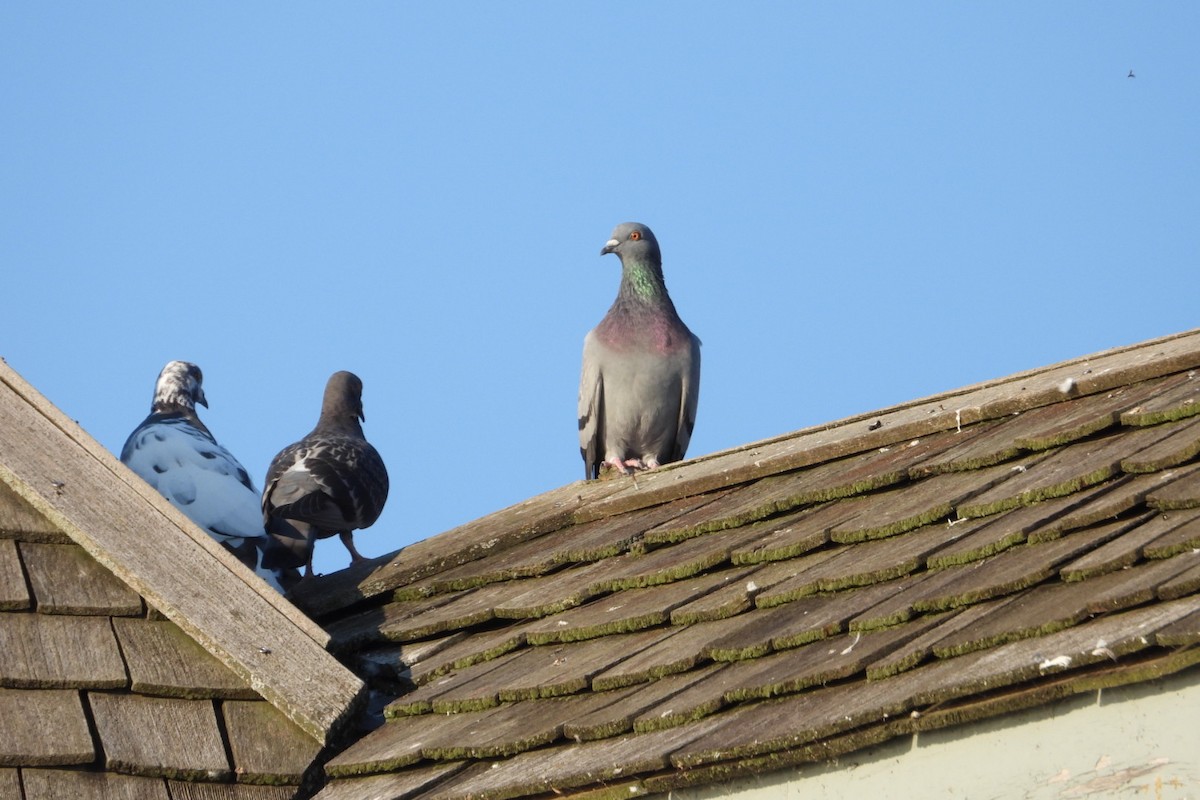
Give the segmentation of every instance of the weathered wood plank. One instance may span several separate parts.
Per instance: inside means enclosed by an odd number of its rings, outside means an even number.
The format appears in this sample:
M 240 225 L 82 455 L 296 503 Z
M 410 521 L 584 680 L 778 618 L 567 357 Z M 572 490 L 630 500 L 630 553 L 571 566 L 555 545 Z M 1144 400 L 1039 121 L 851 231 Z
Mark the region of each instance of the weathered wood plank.
M 1200 563 L 1196 563 L 1195 553 L 1192 557 L 1193 566 L 1159 585 L 1157 591 L 1159 598 L 1166 600 L 1177 599 L 1200 592 Z M 1179 558 L 1186 558 L 1188 554 L 1185 554 Z
M 568 545 L 565 553 L 569 561 L 589 561 L 617 555 L 630 549 L 635 541 L 654 542 L 671 542 L 685 537 L 671 533 L 689 526 L 680 521 L 699 510 L 724 499 L 733 489 L 704 494 L 696 497 L 685 497 L 664 504 L 575 525 L 559 536 Z
M 245 681 L 201 647 L 172 622 L 141 619 L 113 618 L 113 626 L 119 639 L 129 672 L 132 690 L 137 693 L 189 699 L 221 698 L 234 699 L 259 699 L 259 695 Z
M 769 580 L 770 570 L 759 566 L 727 569 L 717 574 L 720 582 L 709 592 L 673 609 L 670 613 L 670 621 L 674 626 L 688 625 L 703 621 L 724 619 L 749 610 L 753 607 L 753 598 L 762 587 L 755 579 L 762 577 Z
M 464 630 L 445 636 L 413 643 L 365 649 L 358 652 L 356 673 L 361 675 L 401 681 L 405 683 L 413 683 L 412 668 L 427 660 L 432 659 L 451 646 L 467 639 L 470 634 Z
M 10 768 L 0 768 L 0 800 L 22 800 L 22 796 L 18 770 Z
M 936 590 L 914 600 L 913 609 L 920 611 L 942 611 L 1007 594 L 1034 586 L 1054 575 L 1059 565 L 1120 535 L 1138 522 L 1138 520 L 1124 520 L 1074 533 L 1042 544 L 1027 544 L 1012 548 L 987 560 L 962 567 L 948 569 L 943 571 L 956 573 L 956 579 L 940 586 Z
M 1173 479 L 1175 475 L 1169 471 L 1137 476 L 1125 476 L 1073 494 L 1081 501 L 1079 505 L 1051 522 L 1047 528 L 1043 528 L 1041 532 L 1050 531 L 1060 533 L 1085 527 L 1113 519 L 1143 504 L 1149 493 Z
M 363 800 L 363 798 L 404 798 L 415 797 L 419 792 L 427 787 L 441 783 L 447 778 L 463 770 L 466 764 L 462 762 L 441 764 L 410 770 L 397 774 L 378 775 L 369 777 L 339 780 L 330 784 L 318 794 L 316 800 Z
M 718 666 L 689 673 L 684 680 L 674 677 L 644 685 L 582 695 L 561 701 L 570 703 L 571 714 L 563 717 L 562 733 L 566 738 L 579 742 L 612 737 L 632 731 L 634 718 L 645 709 L 667 697 L 680 691 L 695 681 L 707 678 Z
M 772 563 L 767 566 L 767 572 L 759 575 L 764 579 L 770 577 L 774 579 L 760 583 L 755 579 L 757 591 L 755 600 L 757 607 L 766 607 L 788 603 L 813 594 L 818 590 L 822 577 L 828 574 L 821 570 L 829 561 L 842 560 L 844 555 L 852 550 L 845 547 L 835 547 L 803 555 L 797 558 Z
M 1035 533 L 1047 539 L 1060 537 L 1062 531 L 1054 524 L 1059 518 L 1085 502 L 1081 492 L 1024 506 L 992 516 L 957 522 L 953 526 L 967 529 L 970 534 L 939 550 L 928 561 L 930 569 L 939 569 L 978 560 L 1024 542 Z
M 1010 464 L 1002 464 L 970 471 L 948 473 L 926 478 L 903 488 L 877 494 L 864 499 L 855 517 L 833 526 L 830 531 L 831 540 L 839 542 L 852 542 L 892 536 L 951 517 L 955 508 L 961 509 L 960 504 L 973 502 L 973 498 L 988 491 L 1001 490 L 1020 472 L 1034 468 L 1044 460 L 1043 456 L 1033 455 Z
M 1200 596 L 1107 616 L 1045 636 L 1023 640 L 932 664 L 911 671 L 912 684 L 903 688 L 917 706 L 939 703 L 985 691 L 995 691 L 999 689 L 1126 656 L 1152 646 L 1157 631 L 1200 608 Z M 1099 641 L 1107 643 L 1102 647 L 1096 646 Z M 881 681 L 885 685 L 893 681 Z
M 27 800 L 66 800 L 76 798 L 80 800 L 169 800 L 166 784 L 162 779 L 140 777 L 111 773 L 37 769 L 21 770 Z
M 452 696 L 453 692 L 472 694 L 472 708 L 477 710 L 498 705 L 498 691 L 492 691 L 489 686 L 487 691 L 481 692 L 477 691 L 479 684 L 488 673 L 499 670 L 507 670 L 512 662 L 530 652 L 527 647 L 489 660 L 477 663 L 446 675 L 439 676 L 419 685 L 416 689 L 401 696 L 386 706 L 384 710 L 385 718 L 426 714 L 434 710 L 434 703 L 440 703 L 443 697 Z M 449 711 L 463 711 L 468 707 L 460 704 Z
M 736 664 L 725 674 L 726 682 L 723 697 L 728 704 L 755 699 L 764 699 L 823 685 L 864 672 L 867 665 L 882 658 L 907 642 L 925 633 L 941 621 L 937 618 L 924 618 L 878 632 L 845 634 L 830 639 L 805 645 L 796 649 Z
M 998 600 L 978 604 L 970 607 L 924 617 L 931 624 L 924 633 L 895 647 L 891 651 L 867 665 L 866 670 L 867 680 L 880 681 L 917 666 L 932 656 L 934 647 L 945 638 L 970 627 L 1005 604 L 1013 602 L 1015 598 L 1002 598 Z
M 299 784 L 302 777 L 321 749 L 321 744 L 294 724 L 268 703 L 261 701 L 224 701 L 221 706 L 235 771 L 240 782 L 259 784 Z
M 124 616 L 139 616 L 144 613 L 141 597 L 102 566 L 77 544 L 48 544 L 21 542 L 20 551 L 39 610 L 43 613 Z
M 1184 423 L 1176 424 L 1172 426 L 1170 435 L 1151 446 L 1121 461 L 1121 469 L 1128 473 L 1138 473 L 1155 472 L 1178 466 L 1190 461 L 1200 454 L 1200 419 L 1194 419 Z
M 293 800 L 297 793 L 296 786 L 274 786 L 239 784 L 221 784 L 173 781 L 167 781 L 172 800 Z
M 945 659 L 1025 638 L 1052 633 L 1090 618 L 1095 613 L 1089 609 L 1089 603 L 1098 593 L 1111 587 L 1114 582 L 1110 575 L 1107 579 L 1069 584 L 1054 583 L 1041 586 L 1012 598 L 1010 602 L 985 604 L 987 613 L 979 617 L 973 615 L 969 618 L 972 624 L 950 632 L 933 645 L 932 651 L 937 657 Z
M 519 624 L 505 627 L 492 631 L 476 631 L 412 665 L 411 681 L 419 687 L 456 669 L 464 669 L 470 666 L 500 657 L 525 645 L 524 625 Z
M 1165 511 L 1200 507 L 1200 465 L 1193 465 L 1170 471 L 1175 474 L 1176 478 L 1163 486 L 1156 488 L 1146 496 L 1146 503 L 1154 508 Z
M 809 691 L 764 705 L 744 706 L 715 718 L 706 734 L 676 749 L 671 757 L 672 764 L 681 768 L 690 768 L 789 749 L 869 724 L 899 717 L 910 708 L 904 689 L 911 683 L 903 675 L 877 684 L 856 684 Z
M 119 695 L 91 692 L 88 697 L 108 768 L 116 771 L 151 777 L 161 777 L 185 780 L 229 780 L 233 774 L 228 763 L 212 701 L 153 698 L 136 695 Z
M 837 591 L 856 586 L 862 586 L 902 577 L 923 567 L 929 555 L 942 552 L 944 547 L 968 534 L 967 525 L 951 526 L 940 522 L 910 532 L 904 535 L 842 547 L 832 551 L 835 555 L 799 573 L 793 581 L 788 581 L 788 593 L 796 597 L 811 593 Z
M 848 500 L 841 503 L 818 506 L 753 523 L 740 529 L 745 532 L 746 539 L 744 543 L 731 549 L 730 557 L 733 564 L 754 564 L 766 561 L 777 561 L 791 559 L 819 548 L 829 541 L 828 528 L 853 515 L 852 507 L 860 500 Z
M 704 532 L 743 525 L 748 522 L 803 506 L 814 505 L 882 489 L 904 481 L 912 464 L 941 452 L 963 438 L 950 434 L 936 434 L 925 438 L 851 457 L 814 465 L 794 472 L 770 476 L 736 489 L 722 503 L 702 507 L 648 534 L 647 541 L 671 541 Z
M 69 537 L 38 513 L 17 493 L 0 481 L 0 539 L 19 539 L 25 541 L 58 542 L 63 543 L 70 542 Z
M 82 617 L 28 613 L 2 613 L 0 617 L 0 685 L 21 688 L 124 688 L 129 685 L 125 667 L 108 617 Z
M 323 649 L 327 636 L 153 490 L 6 366 L 0 363 L 0 416 L 15 421 L 23 436 L 0 438 L 0 479 L 107 568 L 241 676 L 300 725 L 323 740 L 350 717 L 364 694 L 363 684 Z
M 22 610 L 30 607 L 31 601 L 15 541 L 0 538 L 0 611 Z
M 1094 616 L 1153 602 L 1157 598 L 1171 598 L 1169 586 L 1200 563 L 1200 556 L 1192 551 L 1175 557 L 1150 561 L 1133 568 L 1086 581 L 1095 585 L 1095 589 L 1087 599 L 1088 609 Z
M 1200 643 L 1200 609 L 1160 629 L 1156 635 L 1156 640 L 1161 646 L 1182 647 Z
M 531 648 L 525 658 L 512 664 L 518 674 L 508 677 L 499 672 L 489 673 L 483 682 L 492 684 L 500 701 L 504 702 L 526 699 L 554 697 L 586 690 L 595 676 L 634 654 L 655 646 L 673 633 L 673 629 L 657 629 L 630 634 L 607 636 L 600 639 L 565 647 L 551 645 Z
M 0 689 L 0 759 L 0 766 L 47 766 L 89 764 L 96 758 L 92 738 L 78 692 L 71 690 L 36 690 Z
M 356 776 L 400 769 L 415 764 L 422 759 L 423 743 L 433 734 L 453 735 L 474 725 L 480 717 L 476 714 L 462 714 L 440 715 L 426 714 L 418 716 L 397 718 L 368 734 L 332 759 L 325 766 L 326 773 L 332 777 Z
M 1033 410 L 1020 415 L 1021 429 L 1014 442 L 1023 449 L 1038 450 L 1064 445 L 1112 427 L 1119 423 L 1121 413 L 1133 407 L 1148 397 L 1170 389 L 1187 377 L 1177 375 L 1118 388 L 1108 392 L 1096 394 Z
M 845 631 L 850 620 L 864 611 L 888 600 L 904 589 L 901 581 L 888 581 L 861 589 L 836 595 L 837 601 L 832 603 L 830 596 L 804 598 L 773 609 L 758 623 L 752 623 L 755 629 L 745 629 L 715 641 L 703 652 L 715 660 L 743 658 L 776 650 L 791 648 Z M 767 597 L 765 593 L 755 600 L 764 608 L 778 605 L 784 596 L 778 595 Z
M 545 617 L 582 604 L 604 592 L 609 580 L 624 571 L 625 563 L 618 558 L 603 559 L 594 563 L 539 578 L 522 581 L 516 588 L 521 593 L 509 597 L 496 604 L 494 611 L 497 618 L 520 619 Z
M 1193 371 L 1183 376 L 1183 380 L 1169 390 L 1161 393 L 1140 403 L 1137 407 L 1122 414 L 1121 420 L 1124 425 L 1154 425 L 1162 422 L 1183 419 L 1200 413 L 1200 381 Z
M 592 677 L 633 653 L 651 646 L 671 631 L 655 631 L 610 637 L 568 646 L 544 646 L 528 648 L 466 670 L 449 679 L 432 682 L 395 702 L 394 707 L 427 704 L 436 713 L 453 713 L 494 707 L 502 702 L 562 696 L 588 689 Z
M 592 678 L 593 691 L 604 691 L 650 681 L 694 669 L 699 665 L 706 648 L 713 642 L 755 623 L 769 612 L 750 611 L 745 614 L 721 620 L 694 624 L 680 629 L 672 628 L 670 636 L 652 645 L 642 648 Z
M 1080 491 L 1119 475 L 1121 460 L 1166 436 L 1167 432 L 1156 430 L 1125 432 L 1103 439 L 1078 443 L 1054 451 L 1038 463 L 1031 464 L 1008 480 L 958 506 L 957 510 L 960 517 L 979 517 Z
M 499 582 L 521 578 L 539 577 L 555 570 L 566 561 L 561 551 L 556 549 L 548 540 L 554 535 L 550 534 L 523 542 L 494 553 L 487 558 L 471 561 L 397 590 L 396 598 L 417 598 L 429 595 L 471 589 Z
M 563 722 L 589 706 L 587 696 L 504 704 L 499 707 L 472 714 L 473 724 L 450 733 L 444 729 L 434 732 L 424 740 L 421 751 L 426 759 L 437 761 L 451 761 L 463 759 L 503 758 L 554 742 L 561 737 Z
M 1145 547 L 1180 524 L 1179 516 L 1160 514 L 1143 520 L 1139 525 L 1126 533 L 1064 565 L 1059 572 L 1064 581 L 1078 581 L 1132 566 L 1142 558 Z
M 729 668 L 725 664 L 711 664 L 680 674 L 668 676 L 636 688 L 633 692 L 591 713 L 574 720 L 564 728 L 564 733 L 578 741 L 617 735 L 632 730 L 643 733 L 689 723 L 718 710 L 723 703 L 720 691 L 712 689 Z
M 625 568 L 604 582 L 604 589 L 610 591 L 650 587 L 682 580 L 696 576 L 729 560 L 732 549 L 745 543 L 745 531 L 735 529 L 701 536 L 666 547 L 659 547 L 646 552 L 634 551 L 615 558 Z
M 628 550 L 634 542 L 655 526 L 711 501 L 712 497 L 690 498 L 650 509 L 565 528 L 503 548 L 498 545 L 487 558 L 469 561 L 397 590 L 395 597 L 399 599 L 415 599 L 431 594 L 470 588 L 504 580 L 542 576 L 566 564 L 594 561 L 618 555 Z
M 900 590 L 885 601 L 874 606 L 850 620 L 848 630 L 853 631 L 868 631 L 899 624 L 912 618 L 915 613 L 915 605 L 923 599 L 940 594 L 947 586 L 960 579 L 964 570 L 974 568 L 959 566 L 941 570 L 919 572 L 898 580 Z
M 718 573 L 693 579 L 645 589 L 630 589 L 599 598 L 587 604 L 546 618 L 526 628 L 526 638 L 532 645 L 575 641 L 622 633 L 627 633 L 667 623 L 672 610 L 705 595 L 724 584 L 724 576 Z
M 632 775 L 662 770 L 667 766 L 670 752 L 715 728 L 714 721 L 702 721 L 694 725 L 643 734 L 583 743 L 546 751 L 532 751 L 490 764 L 486 770 L 465 772 L 438 785 L 429 794 L 429 800 L 470 797 L 512 797 L 549 792 L 559 793 L 573 788 L 627 778 Z
M 1149 558 L 1166 558 L 1193 550 L 1200 547 L 1200 510 L 1191 509 L 1183 512 L 1166 512 L 1159 517 L 1170 530 L 1161 537 L 1145 547 L 1145 555 Z

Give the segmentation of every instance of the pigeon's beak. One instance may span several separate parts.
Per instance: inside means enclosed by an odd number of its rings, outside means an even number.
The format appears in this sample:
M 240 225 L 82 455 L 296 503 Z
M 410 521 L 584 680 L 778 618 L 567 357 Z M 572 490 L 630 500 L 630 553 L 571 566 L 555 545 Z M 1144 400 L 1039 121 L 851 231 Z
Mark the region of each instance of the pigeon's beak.
M 203 407 L 208 408 L 208 404 L 204 393 L 202 387 L 197 389 L 196 403 L 203 406 Z
M 621 242 L 614 238 L 607 241 L 600 253 L 602 255 L 614 252 Z

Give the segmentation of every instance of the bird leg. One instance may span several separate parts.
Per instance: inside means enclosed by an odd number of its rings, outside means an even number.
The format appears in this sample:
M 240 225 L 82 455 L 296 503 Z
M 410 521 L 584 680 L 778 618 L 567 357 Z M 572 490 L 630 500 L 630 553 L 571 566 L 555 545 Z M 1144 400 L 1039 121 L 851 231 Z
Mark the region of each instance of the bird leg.
M 353 541 L 353 532 L 349 530 L 339 532 L 339 537 L 350 554 L 352 564 L 357 564 L 367 559 L 358 552 L 355 547 Z

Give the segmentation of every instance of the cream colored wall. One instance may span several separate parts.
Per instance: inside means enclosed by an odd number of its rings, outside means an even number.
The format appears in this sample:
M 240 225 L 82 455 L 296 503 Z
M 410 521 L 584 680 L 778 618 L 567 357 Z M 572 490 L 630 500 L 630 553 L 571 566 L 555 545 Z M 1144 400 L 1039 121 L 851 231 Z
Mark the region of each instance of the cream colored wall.
M 1165 680 L 1078 696 L 1050 707 L 895 741 L 845 757 L 835 766 L 807 766 L 717 786 L 672 792 L 674 800 L 713 800 L 720 797 L 741 800 L 858 800 L 874 798 L 942 798 L 1045 800 L 1200 800 L 1200 670 L 1192 669 Z

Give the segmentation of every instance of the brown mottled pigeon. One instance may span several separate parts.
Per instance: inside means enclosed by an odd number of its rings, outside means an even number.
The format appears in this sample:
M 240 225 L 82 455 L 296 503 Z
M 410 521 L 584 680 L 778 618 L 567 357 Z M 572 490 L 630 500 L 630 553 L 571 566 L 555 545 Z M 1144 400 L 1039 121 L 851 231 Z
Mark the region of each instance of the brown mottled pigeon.
M 603 320 L 585 336 L 578 410 L 580 445 L 587 479 L 599 477 L 602 465 L 609 465 L 623 475 L 684 459 L 696 418 L 700 371 L 700 342 L 679 317 L 664 284 L 659 245 L 649 227 L 631 222 L 618 225 L 600 254 L 617 253 L 622 264 L 622 276 L 617 297 Z
M 287 548 L 292 556 L 288 566 L 306 565 L 305 577 L 312 575 L 312 557 L 315 540 L 338 534 L 349 552 L 353 563 L 365 560 L 354 547 L 352 530 L 370 527 L 380 515 L 387 497 L 389 485 L 386 468 L 376 449 L 366 441 L 360 423 L 365 420 L 361 403 L 362 381 L 353 373 L 341 371 L 331 375 L 326 387 L 319 419 L 313 431 L 275 456 L 268 469 L 262 503 L 262 515 L 267 532 Z

